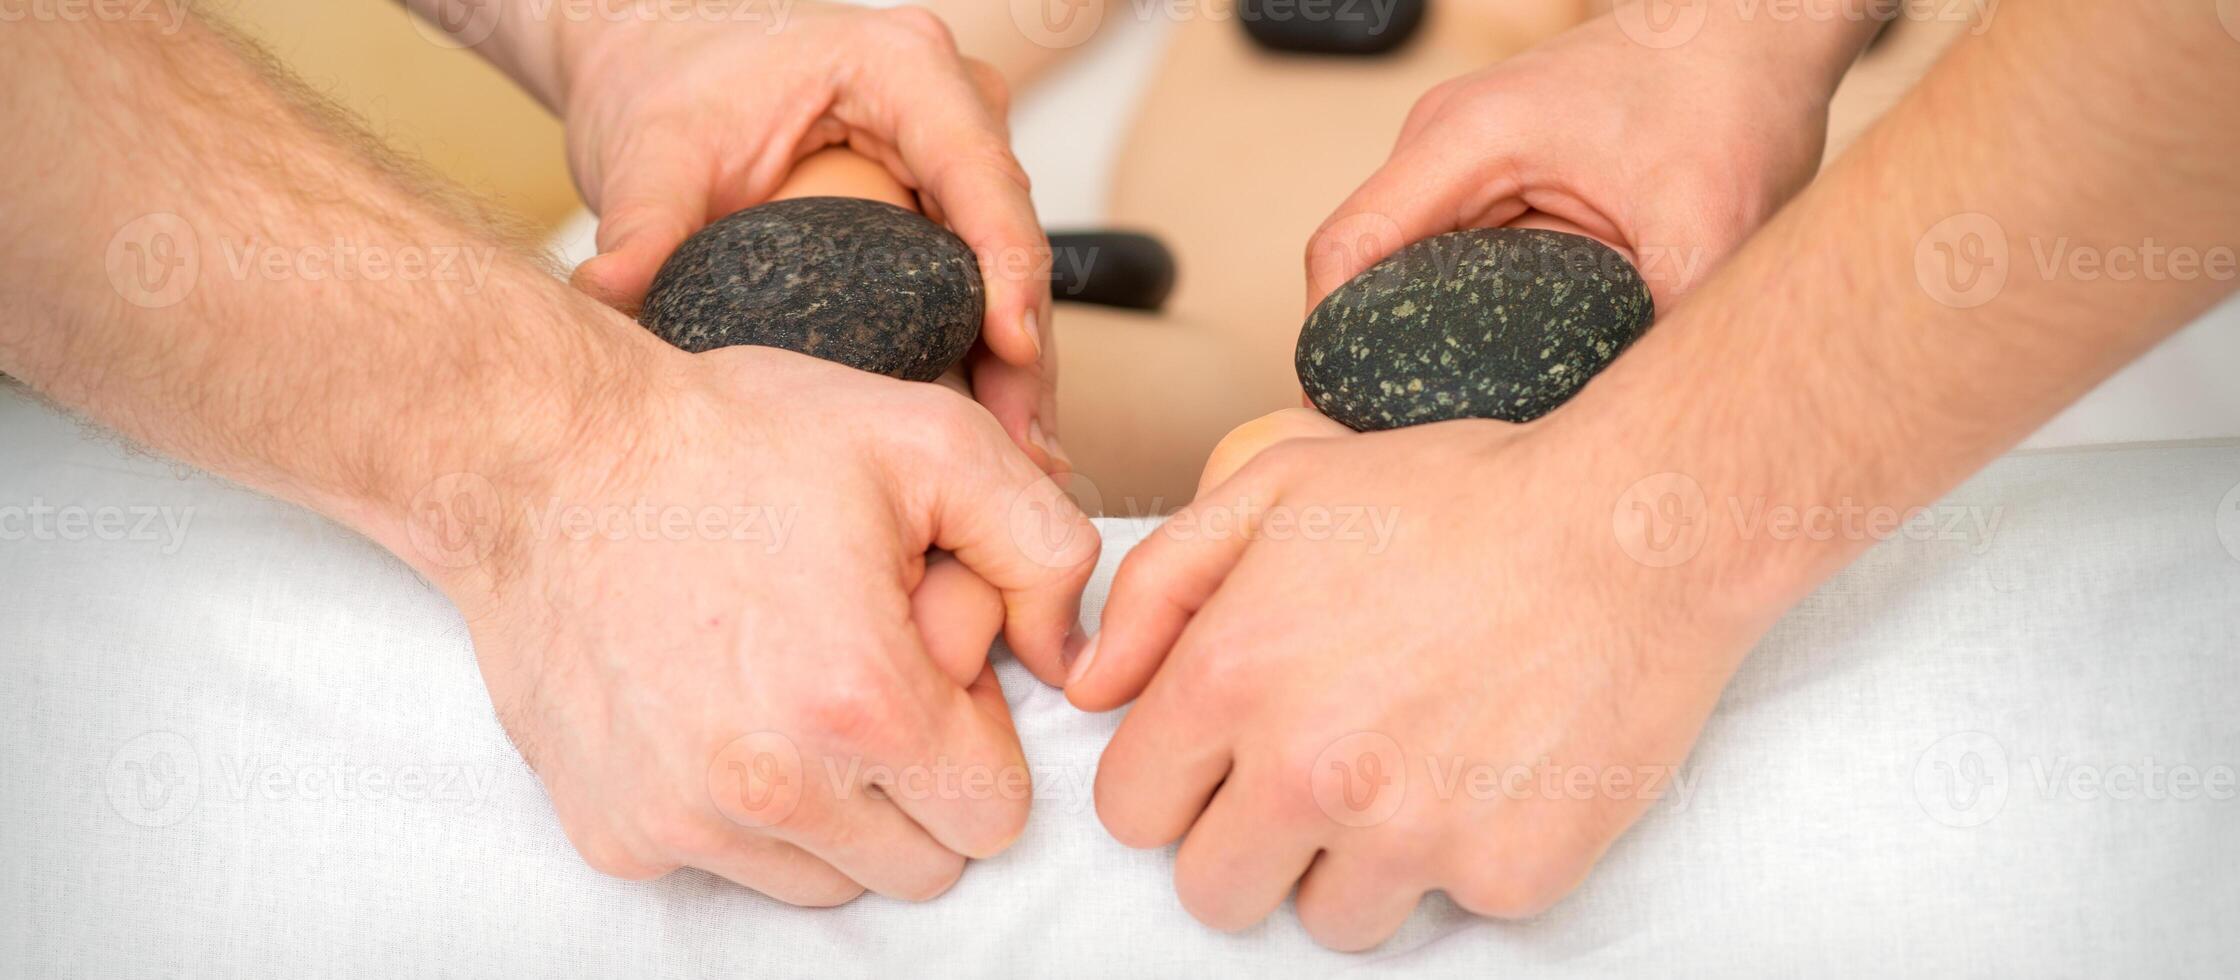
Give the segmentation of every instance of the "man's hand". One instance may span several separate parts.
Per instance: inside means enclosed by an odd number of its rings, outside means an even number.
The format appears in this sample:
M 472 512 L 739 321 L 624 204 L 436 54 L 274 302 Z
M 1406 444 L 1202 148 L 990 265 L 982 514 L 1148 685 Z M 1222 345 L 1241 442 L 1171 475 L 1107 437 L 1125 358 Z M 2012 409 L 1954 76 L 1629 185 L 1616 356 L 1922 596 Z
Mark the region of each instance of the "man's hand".
M 1009 148 L 1007 90 L 997 73 L 960 56 L 944 24 L 921 9 L 887 10 L 806 2 L 772 6 L 768 22 L 637 17 L 557 24 L 561 86 L 556 106 L 565 120 L 570 161 L 585 199 L 600 216 L 597 256 L 577 270 L 578 286 L 627 311 L 641 302 L 657 270 L 683 239 L 712 220 L 770 198 L 796 163 L 823 148 L 843 145 L 878 162 L 917 194 L 928 216 L 951 227 L 980 257 L 988 308 L 971 375 L 975 394 L 1045 469 L 1061 469 L 1049 355 L 1048 246 L 1028 196 L 1028 179 Z
M 1011 447 L 982 408 L 940 386 L 892 381 L 774 349 L 736 348 L 690 358 L 642 411 L 616 412 L 529 493 L 514 493 L 503 480 L 451 481 L 427 495 L 411 530 L 422 560 L 466 611 L 491 697 L 515 742 L 546 783 L 572 842 L 600 871 L 640 879 L 692 865 L 796 904 L 836 904 L 863 890 L 920 900 L 946 889 L 968 859 L 1001 851 L 1024 826 L 1032 790 L 1006 706 L 985 659 L 993 628 L 971 635 L 913 620 L 912 595 L 931 572 L 923 556 L 930 546 L 954 552 L 956 579 L 967 569 L 997 588 L 1012 645 L 1045 678 L 1060 676 L 1081 587 L 1095 562 L 1097 535 L 1054 485 Z M 457 504 L 473 486 L 495 510 Z M 479 560 L 445 571 L 470 543 Z
M 1757 597 L 1721 593 L 1713 574 L 1673 575 L 1631 560 L 1611 532 L 1611 499 L 1625 488 L 1622 472 L 1549 427 L 1466 421 L 1370 435 L 1310 435 L 1344 430 L 1304 412 L 1264 421 L 1288 432 L 1137 547 L 1120 567 L 1099 637 L 1066 690 L 1072 702 L 1095 711 L 1142 694 L 1102 757 L 1095 790 L 1100 817 L 1119 841 L 1144 848 L 1182 838 L 1175 878 L 1184 906 L 1206 924 L 1232 931 L 1259 922 L 1296 887 L 1299 917 L 1316 940 L 1339 949 L 1367 949 L 1391 935 L 1430 889 L 1444 889 L 1467 910 L 1498 917 L 1531 916 L 1571 890 L 1617 836 L 1666 790 L 1727 678 L 1765 624 Z
M 1233 928 L 1258 920 L 1297 882 L 1299 915 L 1322 942 L 1357 949 L 1390 934 L 1428 887 L 1489 915 L 1527 915 L 1561 896 L 1672 779 L 1720 689 L 1754 639 L 1798 599 L 2115 369 L 2232 292 L 2230 274 L 2094 276 L 2031 267 L 2024 244 L 2058 238 L 2095 251 L 2218 244 L 2240 218 L 2240 185 L 2227 165 L 2240 138 L 2230 91 L 2240 82 L 2240 58 L 2208 5 L 2114 6 L 2085 0 L 2049 0 L 2004 12 L 1995 31 L 1959 42 L 1910 97 L 1677 309 L 1564 407 L 1524 427 L 1472 420 L 1369 435 L 1340 434 L 1309 414 L 1270 418 L 1238 432 L 1213 477 L 1256 446 L 1268 446 L 1139 546 L 1119 569 L 1100 635 L 1077 660 L 1067 696 L 1082 708 L 1107 709 L 1143 691 L 1099 766 L 1098 812 L 1123 842 L 1148 845 L 1183 837 L 1176 874 L 1185 903 L 1206 921 Z M 1964 235 L 1997 258 L 1997 277 L 1939 262 Z M 1786 529 L 1761 522 L 1778 508 L 1804 517 Z
M 1811 56 L 1811 47 L 1850 40 L 1813 36 L 1798 43 L 1778 25 L 1721 21 L 1669 49 L 1652 48 L 1631 7 L 1589 22 L 1498 65 L 1446 82 L 1427 93 L 1408 115 L 1391 158 L 1325 221 L 1308 246 L 1309 306 L 1399 247 L 1434 235 L 1467 228 L 1513 224 L 1587 233 L 1624 252 L 1641 269 L 1660 311 L 1668 310 L 1812 177 L 1824 148 L 1828 98 L 1839 75 Z M 1850 31 L 1863 41 L 1858 21 L 1837 19 L 1820 33 Z M 1728 4 L 1711 3 L 1714 16 L 1733 16 Z
M 967 857 L 994 852 L 1017 834 L 1030 802 L 1020 750 L 984 659 L 997 622 L 1025 664 L 1054 684 L 1076 644 L 1075 606 L 1098 549 L 1094 528 L 977 404 L 937 385 L 899 382 L 766 347 L 687 355 L 562 282 L 411 177 L 297 84 L 263 73 L 245 41 L 196 16 L 174 33 L 135 19 L 34 19 L 8 28 L 12 59 L 0 59 L 0 122 L 23 137 L 0 160 L 0 183 L 13 189 L 0 221 L 0 331 L 0 370 L 148 447 L 334 518 L 406 560 L 465 613 L 494 706 L 550 790 L 567 833 L 597 867 L 635 877 L 693 864 L 794 902 L 836 903 L 863 887 L 910 898 L 941 891 Z

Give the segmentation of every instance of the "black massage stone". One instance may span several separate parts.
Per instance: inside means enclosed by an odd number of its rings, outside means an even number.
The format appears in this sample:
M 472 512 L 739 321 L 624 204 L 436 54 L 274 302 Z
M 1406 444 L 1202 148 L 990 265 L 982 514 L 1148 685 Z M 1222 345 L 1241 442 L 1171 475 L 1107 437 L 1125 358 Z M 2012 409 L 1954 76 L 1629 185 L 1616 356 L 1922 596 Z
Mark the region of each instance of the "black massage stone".
M 658 271 L 641 313 L 641 323 L 669 342 L 691 353 L 744 344 L 777 347 L 905 380 L 931 381 L 962 360 L 980 331 L 985 309 L 984 290 L 975 256 L 957 236 L 913 211 L 880 202 L 842 197 L 811 197 L 767 203 L 732 214 L 688 238 Z
M 1653 301 L 1638 271 L 1617 252 L 1589 238 L 1542 230 L 1498 228 L 1461 231 L 1407 245 L 1329 295 L 1310 315 L 1301 333 L 1294 363 L 1305 391 L 1318 410 L 1357 431 L 1382 430 L 1469 417 L 1529 422 L 1568 400 L 1646 330 L 1654 318 Z
M 1424 21 L 1430 0 L 1241 0 L 1236 11 L 1249 37 L 1263 48 L 1284 53 L 1348 56 L 1377 56 L 1395 51 L 1413 37 Z

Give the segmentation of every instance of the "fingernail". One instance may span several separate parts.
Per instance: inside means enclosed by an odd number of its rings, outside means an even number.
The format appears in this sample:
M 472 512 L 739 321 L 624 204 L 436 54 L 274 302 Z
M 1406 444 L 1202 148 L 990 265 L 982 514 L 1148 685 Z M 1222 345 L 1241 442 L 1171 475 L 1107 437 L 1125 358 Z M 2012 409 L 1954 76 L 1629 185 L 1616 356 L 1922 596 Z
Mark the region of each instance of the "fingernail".
M 1043 429 L 1039 418 L 1031 419 L 1027 435 L 1029 443 L 1046 454 L 1055 458 L 1060 456 L 1058 451 Z
M 1022 328 L 1031 348 L 1034 362 L 1040 363 L 1043 355 L 1043 345 L 1039 329 L 1039 316 L 1038 311 L 1031 309 L 1025 313 L 1022 323 Z
M 1070 688 L 1081 681 L 1091 668 L 1097 652 L 1099 636 L 1091 635 L 1076 653 L 1072 654 L 1065 686 Z

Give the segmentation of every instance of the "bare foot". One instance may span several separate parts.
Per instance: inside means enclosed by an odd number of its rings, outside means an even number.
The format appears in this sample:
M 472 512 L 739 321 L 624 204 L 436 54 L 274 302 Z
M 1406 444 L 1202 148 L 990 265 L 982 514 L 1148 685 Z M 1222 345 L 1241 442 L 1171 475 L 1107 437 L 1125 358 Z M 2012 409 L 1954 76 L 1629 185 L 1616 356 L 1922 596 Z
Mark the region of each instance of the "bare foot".
M 1226 481 L 1261 452 L 1279 443 L 1301 438 L 1330 438 L 1356 435 L 1353 431 L 1310 408 L 1301 407 L 1281 410 L 1239 425 L 1223 438 L 1210 455 L 1201 476 L 1198 489 L 1199 496 Z

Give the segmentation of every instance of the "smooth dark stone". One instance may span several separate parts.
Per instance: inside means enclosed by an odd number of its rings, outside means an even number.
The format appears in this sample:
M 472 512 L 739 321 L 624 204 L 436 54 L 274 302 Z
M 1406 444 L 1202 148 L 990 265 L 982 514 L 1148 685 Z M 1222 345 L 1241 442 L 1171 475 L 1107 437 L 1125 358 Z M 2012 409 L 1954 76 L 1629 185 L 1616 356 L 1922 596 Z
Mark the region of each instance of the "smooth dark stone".
M 639 319 L 646 327 L 683 350 L 698 352 L 741 344 L 778 347 L 905 380 L 930 381 L 961 361 L 978 335 L 985 310 L 984 290 L 975 256 L 957 236 L 915 212 L 888 204 L 855 198 L 813 197 L 766 203 L 725 217 L 687 239 L 658 271 Z
M 1360 432 L 1465 418 L 1487 418 L 1523 423 L 1542 416 L 1573 396 L 1647 329 L 1654 318 L 1653 301 L 1638 271 L 1617 252 L 1589 238 L 1550 231 L 1500 228 L 1444 234 L 1406 246 L 1329 295 L 1310 315 L 1300 335 L 1295 364 L 1302 386 L 1319 411 Z
M 1371 56 L 1387 54 L 1406 44 L 1417 32 L 1426 18 L 1429 0 L 1240 0 L 1236 12 L 1248 36 L 1263 48 L 1277 52 L 1345 56 Z
M 1050 233 L 1048 237 L 1052 251 L 1052 292 L 1054 300 L 1154 312 L 1161 310 L 1175 286 L 1177 275 L 1174 256 L 1161 240 L 1146 234 L 1116 231 Z

